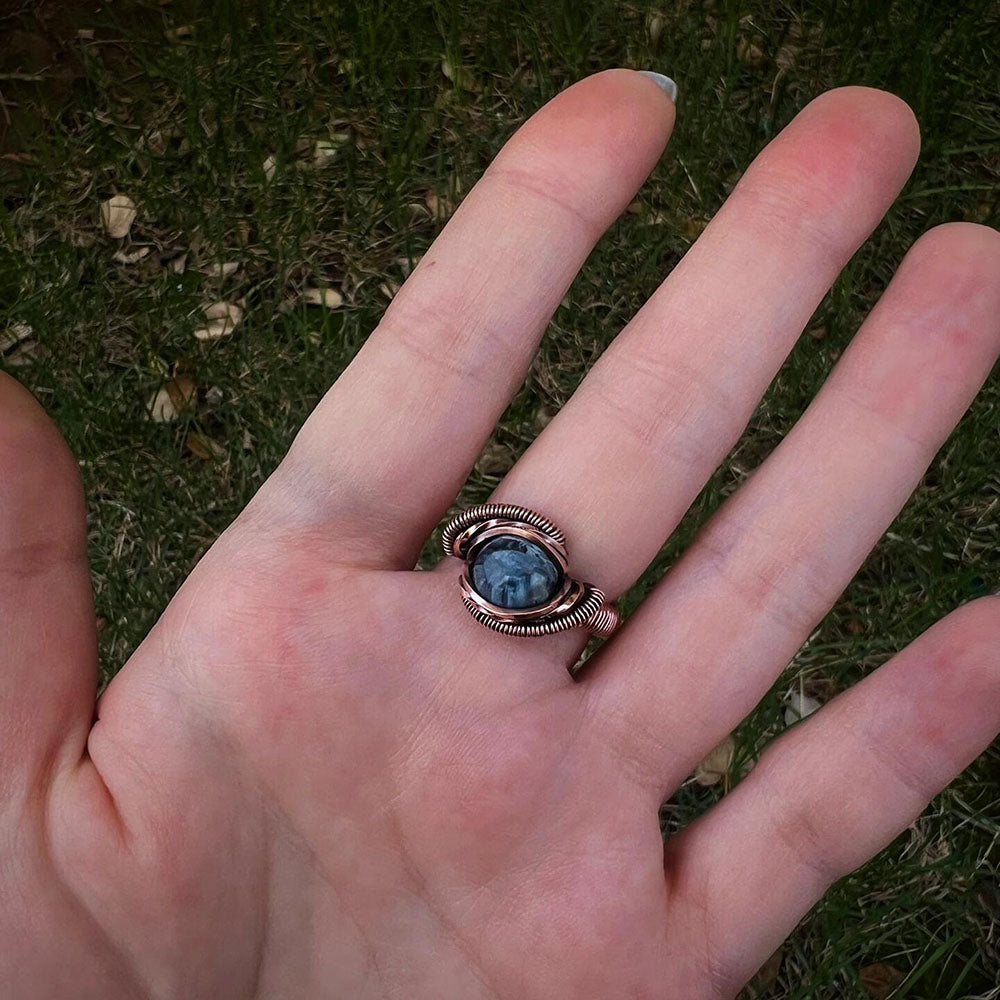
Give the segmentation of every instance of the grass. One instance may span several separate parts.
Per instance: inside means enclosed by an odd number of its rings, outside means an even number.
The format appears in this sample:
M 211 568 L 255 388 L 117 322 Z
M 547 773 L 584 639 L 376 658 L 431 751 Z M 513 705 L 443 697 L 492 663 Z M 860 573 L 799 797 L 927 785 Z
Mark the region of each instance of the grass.
M 32 333 L 3 360 L 45 403 L 80 460 L 88 492 L 90 541 L 105 680 L 126 660 L 190 569 L 277 463 L 300 423 L 372 329 L 408 268 L 516 126 L 562 88 L 584 75 L 614 65 L 665 70 L 680 82 L 681 111 L 670 149 L 632 206 L 595 251 L 555 316 L 536 364 L 468 483 L 464 500 L 483 499 L 578 383 L 589 365 L 692 243 L 755 153 L 816 93 L 844 82 L 883 86 L 905 97 L 921 120 L 924 153 L 906 191 L 819 308 L 739 443 L 625 605 L 632 608 L 689 541 L 697 527 L 783 437 L 815 392 L 915 237 L 931 225 L 956 218 L 999 224 L 998 8 L 988 3 L 689 3 L 651 5 L 597 0 L 307 3 L 282 0 L 165 4 L 150 1 L 88 13 L 94 4 L 28 5 L 5 17 L 0 69 L 23 70 L 32 35 L 47 41 L 53 65 L 29 66 L 35 79 L 0 78 L 4 107 L 0 328 Z M 829 998 L 888 996 L 944 1000 L 1000 997 L 1000 751 L 994 746 L 879 858 L 834 888 L 747 991 L 747 997 Z M 735 773 L 783 728 L 784 693 L 800 688 L 823 699 L 856 681 L 954 606 L 1000 586 L 1000 389 L 993 379 L 937 458 L 916 494 L 825 621 L 737 735 Z M 152 248 L 140 262 L 122 265 L 99 225 L 98 203 L 123 191 L 140 205 L 131 242 Z M 232 337 L 205 344 L 193 338 L 203 301 L 245 300 L 246 317 Z M 148 420 L 148 399 L 177 374 L 195 380 L 197 402 L 175 423 Z M 686 785 L 662 811 L 665 831 L 681 827 L 724 793 L 720 785 Z M 333 312 L 293 302 L 302 287 L 320 284 L 341 289 L 346 305 Z M 305 139 L 338 142 L 328 167 L 299 169 Z M 214 279 L 199 268 L 239 261 L 236 274 Z M 457 86 L 442 73 L 442 58 L 466 68 Z M 183 274 L 168 264 L 186 253 Z

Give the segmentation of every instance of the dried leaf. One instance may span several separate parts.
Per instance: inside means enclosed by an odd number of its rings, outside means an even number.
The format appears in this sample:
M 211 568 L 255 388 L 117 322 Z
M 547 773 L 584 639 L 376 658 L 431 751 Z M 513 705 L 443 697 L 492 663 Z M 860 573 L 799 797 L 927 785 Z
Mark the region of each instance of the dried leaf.
M 188 257 L 188 253 L 182 253 L 170 261 L 169 268 L 173 273 L 182 274 L 185 270 Z
M 149 401 L 147 408 L 150 419 L 158 423 L 164 423 L 174 421 L 193 404 L 197 391 L 196 383 L 187 376 L 178 375 L 167 382 L 156 391 Z
M 689 239 L 697 239 L 706 228 L 709 220 L 697 217 L 692 217 L 684 222 L 682 229 L 684 235 Z
M 213 385 L 206 390 L 204 400 L 207 407 L 217 407 L 223 402 L 224 398 L 223 390 L 218 385 Z
M 425 202 L 429 211 L 434 218 L 440 220 L 448 218 L 454 212 L 454 205 L 451 199 L 445 196 L 442 196 L 432 189 L 429 189 L 425 196 Z
M 536 434 L 540 433 L 551 421 L 556 412 L 543 404 L 536 413 L 534 423 L 534 429 Z
M 129 251 L 119 250 L 113 254 L 113 260 L 124 265 L 131 265 L 136 263 L 144 258 L 150 253 L 151 249 L 149 246 L 141 246 Z
M 29 364 L 37 359 L 47 356 L 50 352 L 36 341 L 32 339 L 23 342 L 3 356 L 3 364 L 8 367 L 21 367 Z
M 75 36 L 80 40 L 93 40 L 95 36 L 95 31 L 91 28 L 78 28 Z
M 186 436 L 185 447 L 198 458 L 206 461 L 224 459 L 227 454 L 225 447 L 219 442 L 207 435 L 193 430 Z
M 314 145 L 312 153 L 312 163 L 314 167 L 321 168 L 328 165 L 330 161 L 336 157 L 340 148 L 349 140 L 349 135 L 345 133 L 336 133 L 328 140 L 317 140 Z
M 646 24 L 646 28 L 651 46 L 655 47 L 660 39 L 666 21 L 661 13 L 651 12 L 647 15 Z
M 506 473 L 514 464 L 515 456 L 510 448 L 496 441 L 489 441 L 476 463 L 476 471 L 482 475 L 498 477 Z
M 251 229 L 250 222 L 241 219 L 236 224 L 236 233 L 241 246 L 246 246 L 250 243 Z
M 266 180 L 271 181 L 276 173 L 277 161 L 275 156 L 272 154 L 267 156 L 263 162 L 262 167 Z
M 146 147 L 155 155 L 160 155 L 165 151 L 167 143 L 167 139 L 162 130 L 157 129 L 150 133 L 146 140 Z
M 798 54 L 801 50 L 801 46 L 796 46 L 785 44 L 780 47 L 776 55 L 775 60 L 778 67 L 787 71 L 793 68 L 796 62 Z
M 784 717 L 785 725 L 790 726 L 814 713 L 821 707 L 821 703 L 815 698 L 797 690 L 789 693 L 785 698 L 786 706 Z
M 396 258 L 396 262 L 400 269 L 404 278 L 409 276 L 412 271 L 419 263 L 422 258 L 422 254 L 418 254 L 411 257 L 402 257 Z
M 343 301 L 343 296 L 336 289 L 328 288 L 308 287 L 302 292 L 301 299 L 306 304 L 323 306 L 329 309 L 335 309 L 342 305 Z
M 164 35 L 168 40 L 177 41 L 187 38 L 192 37 L 194 33 L 194 26 L 189 24 L 180 26 L 176 28 L 167 30 Z
M 101 203 L 100 209 L 102 224 L 107 234 L 113 238 L 124 238 L 128 233 L 137 215 L 135 204 L 130 198 L 124 195 L 116 195 Z
M 737 58 L 745 65 L 755 68 L 761 67 L 765 60 L 765 54 L 763 49 L 759 43 L 755 40 L 746 38 L 741 38 L 737 44 Z
M 201 272 L 209 277 L 220 278 L 224 278 L 230 276 L 238 271 L 241 265 L 239 262 L 231 261 L 226 262 L 209 264 L 201 268 Z
M 5 367 L 21 367 L 29 364 L 38 358 L 45 357 L 49 353 L 34 338 L 32 326 L 22 322 L 16 322 L 0 333 L 0 356 Z
M 888 964 L 878 963 L 860 969 L 859 976 L 862 986 L 876 1000 L 885 1000 L 905 981 L 906 975 Z
M 728 773 L 733 761 L 735 750 L 735 742 L 730 734 L 712 750 L 698 765 L 694 773 L 694 778 L 699 784 L 707 787 L 715 784 L 722 780 Z
M 442 72 L 457 88 L 472 92 L 478 92 L 482 89 L 469 68 L 456 62 L 449 55 L 442 56 L 441 66 Z
M 5 354 L 33 336 L 33 328 L 28 324 L 21 322 L 16 322 L 0 333 L 0 354 Z
M 195 337 L 201 341 L 215 340 L 231 334 L 240 322 L 243 316 L 243 309 L 235 303 L 220 301 L 205 307 L 203 311 L 207 322 L 205 326 L 195 330 Z

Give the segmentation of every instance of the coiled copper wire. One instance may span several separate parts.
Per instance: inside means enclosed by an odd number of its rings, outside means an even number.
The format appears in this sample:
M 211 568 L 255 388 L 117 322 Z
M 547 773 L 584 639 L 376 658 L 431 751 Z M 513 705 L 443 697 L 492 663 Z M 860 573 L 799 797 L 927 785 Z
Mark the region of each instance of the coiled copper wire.
M 470 613 L 479 623 L 499 633 L 515 636 L 541 636 L 581 627 L 600 637 L 610 636 L 621 624 L 621 615 L 615 603 L 607 601 L 604 592 L 589 584 L 569 579 L 565 587 L 549 604 L 533 609 L 512 610 L 494 606 L 473 589 L 467 569 L 460 577 L 463 602 Z M 477 540 L 510 530 L 514 533 L 531 539 L 547 550 L 565 570 L 566 564 L 565 535 L 552 521 L 530 509 L 512 504 L 488 503 L 474 506 L 459 513 L 446 524 L 442 534 L 442 544 L 445 554 L 468 560 Z
M 458 514 L 449 521 L 443 530 L 442 537 L 442 545 L 445 555 L 456 555 L 464 558 L 464 552 L 455 551 L 454 546 L 460 535 L 468 528 L 478 523 L 493 520 L 509 521 L 528 525 L 537 529 L 561 546 L 565 546 L 565 535 L 550 520 L 527 508 L 512 504 L 492 503 L 485 503 L 468 508 Z

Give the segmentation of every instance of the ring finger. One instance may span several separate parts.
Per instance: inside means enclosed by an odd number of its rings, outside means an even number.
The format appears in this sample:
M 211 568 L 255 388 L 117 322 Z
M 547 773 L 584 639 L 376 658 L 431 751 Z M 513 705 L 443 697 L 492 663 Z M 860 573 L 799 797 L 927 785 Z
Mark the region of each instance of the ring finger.
M 912 111 L 894 95 L 851 86 L 826 93 L 809 104 L 757 158 L 696 244 L 614 341 L 571 399 L 501 483 L 493 499 L 534 507 L 568 531 L 572 572 L 616 596 L 637 579 L 740 434 L 767 386 L 841 268 L 878 223 L 910 174 L 920 142 Z

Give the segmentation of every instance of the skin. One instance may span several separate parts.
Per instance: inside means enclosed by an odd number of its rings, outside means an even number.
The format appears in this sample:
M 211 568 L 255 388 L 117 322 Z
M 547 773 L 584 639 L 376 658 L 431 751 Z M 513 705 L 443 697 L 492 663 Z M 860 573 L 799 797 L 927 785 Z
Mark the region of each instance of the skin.
M 594 243 L 630 201 L 665 148 L 675 107 L 650 78 L 616 69 L 584 79 L 548 103 L 512 137 L 422 260 L 364 346 L 306 423 L 280 467 L 200 563 L 95 709 L 96 648 L 78 467 L 31 395 L 6 378 L 0 388 L 0 992 L 9 997 L 76 998 L 731 998 L 831 883 L 879 850 L 1000 730 L 1000 599 L 986 598 L 961 607 L 870 676 L 785 735 L 718 806 L 664 846 L 656 809 L 699 760 L 750 710 L 832 604 L 903 503 L 988 374 L 1000 348 L 1000 235 L 976 225 L 943 225 L 919 239 L 819 395 L 783 442 L 721 510 L 645 603 L 575 682 L 567 672 L 585 643 L 579 631 L 534 640 L 503 637 L 478 626 L 458 601 L 456 560 L 413 573 L 421 543 L 446 513 L 506 403 L 522 381 L 544 327 Z M 758 157 L 705 233 L 623 331 L 499 488 L 495 497 L 538 508 L 567 531 L 572 571 L 616 596 L 638 577 L 733 442 L 830 283 L 895 198 L 918 156 L 918 126 L 901 100 L 877 90 L 845 88 L 819 96 Z

